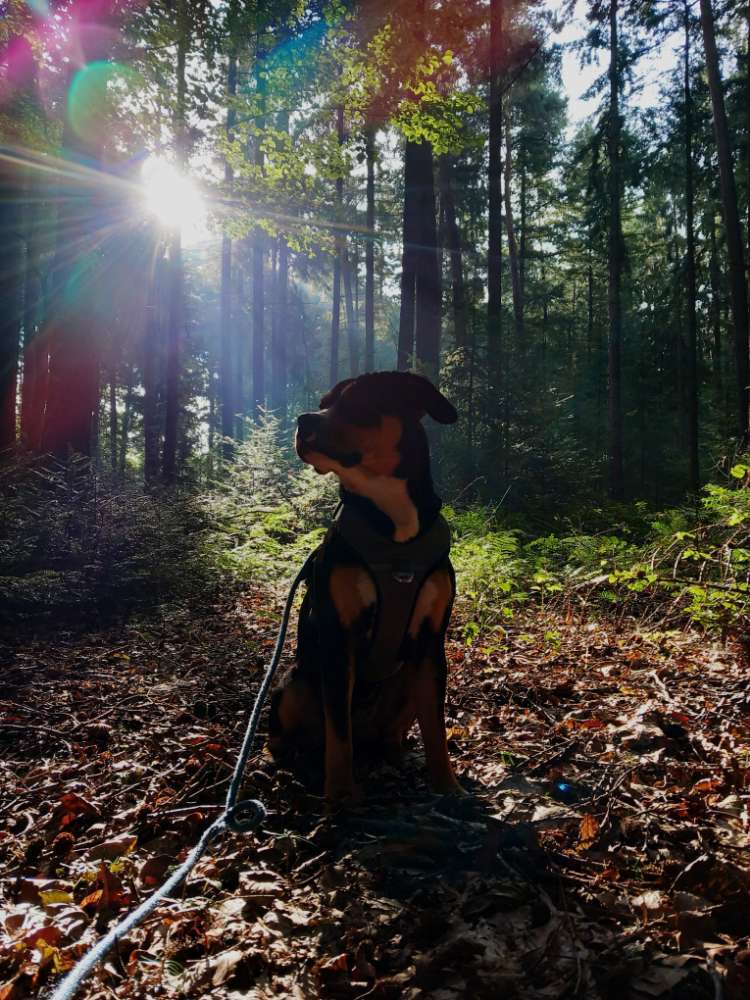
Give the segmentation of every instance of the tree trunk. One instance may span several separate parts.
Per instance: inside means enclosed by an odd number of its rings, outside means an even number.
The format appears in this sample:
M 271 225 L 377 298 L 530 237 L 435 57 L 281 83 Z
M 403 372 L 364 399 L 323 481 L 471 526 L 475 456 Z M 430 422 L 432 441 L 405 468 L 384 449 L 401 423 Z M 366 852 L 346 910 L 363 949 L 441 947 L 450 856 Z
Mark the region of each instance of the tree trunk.
M 418 168 L 418 144 L 408 139 L 405 144 L 404 155 L 404 188 L 402 266 L 400 289 L 401 296 L 397 356 L 397 369 L 401 371 L 408 369 L 414 358 L 414 331 L 416 311 L 416 287 L 417 247 L 420 226 L 419 209 L 416 187 Z
M 225 232 L 222 237 L 221 258 L 220 319 L 221 355 L 221 407 L 223 444 L 222 453 L 225 462 L 232 458 L 237 408 L 235 397 L 235 374 L 233 370 L 234 338 L 232 310 L 232 238 Z M 232 51 L 229 55 L 227 69 L 227 96 L 229 103 L 226 120 L 226 137 L 228 142 L 232 142 L 236 117 L 236 112 L 232 102 L 235 98 L 237 86 L 237 61 L 236 52 Z M 225 162 L 224 180 L 227 191 L 227 197 L 231 197 L 233 172 L 229 162 Z
M 127 464 L 127 454 L 130 429 L 132 419 L 133 399 L 133 373 L 132 366 L 128 366 L 128 370 L 124 406 L 124 410 L 120 428 L 120 441 L 118 465 L 120 477 L 124 476 Z
M 621 168 L 620 157 L 621 125 L 619 109 L 619 89 L 620 85 L 618 49 L 617 0 L 611 0 L 609 17 L 610 37 L 610 60 L 609 73 L 610 95 L 608 138 L 609 176 L 608 290 L 609 334 L 608 365 L 608 423 L 609 491 L 612 499 L 619 500 L 624 497 L 623 449 L 623 425 L 621 391 L 621 358 L 622 336 L 621 285 L 624 251 L 621 227 Z
M 729 134 L 715 35 L 713 13 L 710 0 L 699 0 L 709 89 L 711 99 L 719 168 L 719 175 L 729 262 L 730 296 L 735 339 L 737 388 L 737 433 L 743 446 L 747 443 L 750 370 L 748 327 L 748 302 L 743 249 Z
M 246 394 L 246 375 L 250 370 L 250 359 L 251 340 L 250 331 L 246 327 L 247 312 L 245 298 L 245 276 L 240 254 L 235 254 L 233 273 L 233 321 L 234 333 L 233 340 L 234 362 L 234 392 L 237 417 L 237 437 L 239 441 L 244 440 L 245 430 L 244 416 L 248 415 L 245 402 Z
M 424 142 L 417 147 L 419 152 L 416 185 L 418 197 L 418 220 L 420 224 L 420 235 L 418 240 L 416 278 L 415 352 L 418 368 L 434 381 L 438 379 L 441 335 L 441 302 L 442 296 L 438 244 L 433 151 L 430 143 Z
M 21 241 L 22 170 L 11 158 L 0 164 L 0 281 L 0 452 L 14 445 L 16 438 L 17 377 L 22 308 L 22 273 L 23 249 Z
M 698 420 L 699 411 L 697 365 L 697 298 L 694 217 L 693 109 L 690 82 L 690 25 L 688 4 L 684 1 L 684 28 L 685 34 L 684 55 L 685 181 L 686 218 L 686 267 L 687 317 L 686 398 L 686 434 L 688 457 L 688 480 L 691 491 L 697 495 L 700 485 L 698 438 L 699 431 Z
M 372 371 L 375 365 L 374 356 L 374 327 L 375 313 L 374 309 L 375 289 L 374 260 L 375 214 L 374 170 L 375 164 L 375 126 L 368 126 L 365 133 L 366 169 L 367 173 L 366 190 L 366 227 L 367 231 L 365 247 L 365 371 Z
M 185 322 L 184 281 L 181 235 L 178 229 L 172 236 L 169 257 L 169 317 L 167 335 L 164 438 L 162 457 L 162 474 L 166 483 L 174 483 L 177 475 L 177 454 L 181 383 L 182 346 Z M 178 32 L 176 78 L 176 102 L 174 122 L 178 168 L 184 172 L 187 165 L 186 72 L 186 63 L 189 41 L 188 0 L 178 0 L 177 11 Z
M 467 349 L 468 333 L 468 322 L 466 292 L 464 280 L 461 235 L 457 220 L 455 200 L 452 178 L 454 163 L 451 157 L 443 153 L 439 159 L 439 176 L 441 203 L 444 211 L 445 234 L 450 266 L 455 344 L 460 349 Z
M 43 332 L 39 335 L 49 344 L 48 394 L 41 449 L 64 459 L 70 450 L 88 456 L 92 456 L 94 421 L 98 415 L 99 351 L 95 327 L 95 300 L 100 252 L 95 252 L 96 196 L 98 189 L 90 172 L 92 162 L 98 160 L 98 149 L 77 136 L 67 114 L 63 131 L 63 147 L 69 159 L 86 163 L 88 169 L 84 179 L 74 171 L 65 173 L 58 192 L 58 211 L 55 254 L 49 283 L 53 291 L 48 300 Z
M 343 278 L 349 361 L 349 373 L 351 377 L 356 377 L 359 369 L 359 355 L 357 329 L 354 307 L 352 283 L 353 279 L 353 267 L 349 253 L 345 252 L 343 263 Z
M 528 209 L 527 186 L 526 147 L 522 144 L 520 150 L 520 187 L 519 191 L 520 205 L 519 261 L 520 297 L 525 309 L 526 266 L 527 258 L 528 232 Z
M 283 426 L 287 418 L 287 353 L 289 248 L 285 236 L 280 236 L 278 242 L 278 258 L 276 279 L 275 310 L 271 356 L 272 378 L 272 407 Z
M 522 297 L 517 245 L 514 226 L 512 203 L 512 158 L 510 120 L 506 116 L 505 125 L 505 166 L 504 191 L 506 226 L 511 277 L 515 328 L 516 337 L 520 345 L 524 342 L 524 306 Z
M 487 327 L 490 394 L 498 394 L 501 362 L 502 330 L 501 308 L 502 304 L 502 199 L 501 185 L 502 165 L 502 101 L 501 84 L 503 49 L 503 0 L 490 0 L 489 101 L 489 157 L 488 180 L 488 254 Z
M 252 414 L 255 424 L 259 423 L 266 402 L 265 383 L 265 332 L 264 263 L 265 237 L 261 227 L 256 227 L 253 239 L 253 305 L 253 333 L 252 356 L 253 388 L 253 405 Z M 260 107 L 265 112 L 266 81 L 263 69 L 264 52 L 258 51 L 256 55 L 256 76 Z M 265 124 L 264 118 L 260 118 L 258 122 L 259 134 L 255 137 L 254 162 L 262 174 L 264 168 L 264 155 L 262 147 L 262 134 Z
M 587 269 L 587 352 L 590 354 L 595 346 L 594 341 L 594 308 L 594 286 L 593 267 L 589 262 Z
M 342 271 L 345 249 L 345 242 L 341 234 L 341 229 L 337 228 L 335 238 L 335 253 L 333 267 L 332 307 L 331 326 L 330 351 L 330 385 L 334 386 L 339 380 L 339 357 L 341 298 L 341 285 Z M 343 190 L 344 180 L 340 172 L 335 181 L 336 223 L 338 227 L 343 225 L 342 211 L 343 207 Z M 344 136 L 344 112 L 342 104 L 337 106 L 336 117 L 337 138 L 339 147 L 343 146 Z
M 159 454 L 161 430 L 159 394 L 160 374 L 163 358 L 163 326 L 162 322 L 163 276 L 165 265 L 163 258 L 164 249 L 154 232 L 153 251 L 153 263 L 150 273 L 144 337 L 142 343 L 143 399 L 144 473 L 145 484 L 153 484 L 159 475 Z
M 26 447 L 33 451 L 40 451 L 47 387 L 48 355 L 45 342 L 38 336 L 42 306 L 42 283 L 40 271 L 40 254 L 39 237 L 40 213 L 37 201 L 39 194 L 36 179 L 30 170 L 27 180 L 26 237 L 24 280 L 23 326 L 24 332 L 24 354 L 21 417 L 21 434 Z
M 117 365 L 113 362 L 110 373 L 109 384 L 109 436 L 110 468 L 113 476 L 117 475 L 118 439 L 118 431 L 117 398 L 116 394 L 117 386 Z
M 287 344 L 289 339 L 288 316 L 289 247 L 285 235 L 279 235 L 277 243 L 277 267 L 274 302 L 274 321 L 272 329 L 271 360 L 271 406 L 283 426 L 287 423 L 287 393 L 288 371 Z M 288 132 L 289 114 L 285 112 L 279 115 L 278 127 L 283 131 Z

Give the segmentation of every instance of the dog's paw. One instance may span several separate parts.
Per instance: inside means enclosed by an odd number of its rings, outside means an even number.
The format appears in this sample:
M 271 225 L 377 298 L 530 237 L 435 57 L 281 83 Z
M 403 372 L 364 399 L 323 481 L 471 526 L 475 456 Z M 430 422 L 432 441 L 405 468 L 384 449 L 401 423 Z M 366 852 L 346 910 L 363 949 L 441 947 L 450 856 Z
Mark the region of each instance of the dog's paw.
M 456 797 L 468 797 L 470 793 L 462 786 L 454 775 L 450 774 L 436 778 L 430 779 L 430 785 L 433 791 L 442 795 L 448 795 Z
M 364 800 L 364 794 L 360 784 L 353 782 L 349 782 L 335 785 L 329 783 L 326 785 L 325 792 L 326 805 L 329 812 L 355 805 Z

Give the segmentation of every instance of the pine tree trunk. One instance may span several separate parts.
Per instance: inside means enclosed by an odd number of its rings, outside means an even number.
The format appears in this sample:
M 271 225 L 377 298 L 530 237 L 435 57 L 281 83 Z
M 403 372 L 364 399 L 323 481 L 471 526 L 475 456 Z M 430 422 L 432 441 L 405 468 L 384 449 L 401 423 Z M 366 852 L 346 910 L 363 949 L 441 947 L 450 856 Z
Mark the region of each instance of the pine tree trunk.
M 359 352 L 356 321 L 354 307 L 352 281 L 353 283 L 353 269 L 350 255 L 346 250 L 343 262 L 343 277 L 345 308 L 347 329 L 347 339 L 349 359 L 349 371 L 350 377 L 357 377 L 359 370 Z
M 424 142 L 419 145 L 418 169 L 416 183 L 418 202 L 418 220 L 420 224 L 420 236 L 418 241 L 415 292 L 416 307 L 415 324 L 415 354 L 418 368 L 437 383 L 440 355 L 442 294 L 438 244 L 433 150 L 430 143 Z
M 735 343 L 737 387 L 737 434 L 743 445 L 747 443 L 750 370 L 748 327 L 748 302 L 743 249 L 729 134 L 715 35 L 713 12 L 710 0 L 699 0 L 709 89 L 711 99 L 719 168 L 719 173 L 729 264 L 730 295 Z
M 587 269 L 587 351 L 590 355 L 595 345 L 594 330 L 594 286 L 593 265 L 589 263 Z
M 251 341 L 250 331 L 246 327 L 245 321 L 248 313 L 245 300 L 245 274 L 240 255 L 236 254 L 234 259 L 233 278 L 233 298 L 234 302 L 233 319 L 234 335 L 233 339 L 234 375 L 234 392 L 237 420 L 237 440 L 244 441 L 246 408 L 246 376 L 250 369 L 249 357 Z
M 277 243 L 277 267 L 274 302 L 274 319 L 271 349 L 271 406 L 282 425 L 286 426 L 287 414 L 288 351 L 287 346 L 289 337 L 288 320 L 289 247 L 285 235 L 279 235 Z M 288 133 L 289 115 L 285 112 L 279 115 L 278 128 Z
M 520 206 L 519 260 L 520 296 L 525 308 L 526 267 L 527 259 L 528 227 L 527 171 L 526 166 L 526 147 L 522 144 L 520 150 L 520 186 L 519 190 Z
M 142 342 L 143 400 L 144 476 L 146 484 L 152 484 L 156 481 L 159 471 L 159 443 L 160 439 L 159 402 L 159 372 L 162 356 L 162 325 L 161 321 L 162 275 L 164 268 L 161 256 L 163 249 L 160 243 L 155 239 L 153 252 L 154 262 L 151 274 L 148 296 L 145 335 Z
M 416 188 L 418 169 L 418 144 L 409 140 L 405 143 L 404 156 L 404 185 L 402 267 L 400 287 L 400 312 L 397 357 L 397 370 L 406 371 L 413 362 L 415 353 L 414 342 L 414 333 L 416 310 L 416 289 L 417 249 L 420 225 L 418 200 Z
M 20 237 L 22 222 L 20 207 L 23 203 L 22 191 L 23 187 L 21 168 L 10 159 L 0 163 L 0 254 L 0 453 L 14 445 L 16 438 L 17 375 L 22 311 L 22 273 L 23 249 Z
M 40 213 L 37 201 L 39 194 L 36 179 L 29 170 L 26 188 L 27 205 L 25 222 L 24 295 L 23 311 L 24 351 L 21 416 L 21 435 L 26 447 L 33 451 L 40 451 L 46 396 L 48 356 L 45 342 L 38 336 L 42 306 L 42 288 L 39 237 Z
M 623 426 L 621 388 L 622 315 L 621 310 L 621 279 L 623 267 L 623 240 L 621 228 L 621 165 L 620 160 L 621 126 L 619 107 L 620 82 L 618 50 L 617 0 L 611 0 L 609 17 L 610 37 L 610 62 L 609 73 L 610 95 L 608 138 L 609 174 L 608 297 L 609 325 L 608 370 L 608 424 L 609 490 L 611 498 L 619 501 L 624 495 L 623 450 Z
M 522 345 L 524 338 L 524 306 L 522 298 L 518 253 L 514 224 L 512 204 L 512 157 L 510 123 L 509 118 L 505 119 L 505 162 L 504 193 L 506 226 L 511 277 L 516 339 Z
M 375 130 L 373 126 L 368 126 L 365 133 L 366 168 L 367 173 L 366 188 L 366 227 L 367 231 L 365 248 L 365 371 L 372 371 L 375 365 L 374 356 L 375 295 L 374 254 L 375 224 L 375 192 L 374 188 L 375 158 Z
M 181 385 L 182 349 L 185 321 L 184 290 L 184 277 L 181 235 L 178 229 L 172 236 L 169 254 L 169 315 L 167 335 L 164 436 L 162 458 L 162 475 L 166 483 L 173 483 L 177 476 L 177 454 Z M 177 44 L 175 131 L 178 169 L 184 171 L 187 165 L 186 72 L 186 63 L 189 41 L 188 0 L 178 0 L 177 9 L 178 39 Z
M 287 353 L 289 248 L 285 237 L 280 236 L 278 242 L 278 257 L 275 290 L 275 309 L 271 358 L 272 376 L 272 407 L 283 426 L 287 421 Z
M 330 352 L 330 372 L 329 377 L 330 385 L 334 386 L 339 380 L 340 325 L 341 311 L 341 283 L 343 262 L 345 250 L 344 241 L 340 231 L 337 227 L 335 241 L 335 254 L 333 266 L 332 308 L 331 323 Z M 336 176 L 335 187 L 336 211 L 336 222 L 339 227 L 343 224 L 343 175 Z M 344 115 L 343 106 L 339 105 L 336 110 L 336 119 L 337 139 L 340 148 L 343 144 L 344 136 Z
M 232 311 L 232 238 L 225 232 L 222 237 L 221 258 L 220 319 L 221 355 L 221 405 L 223 442 L 222 447 L 223 458 L 226 462 L 232 458 L 237 408 L 235 397 L 235 374 L 233 370 L 234 338 Z M 226 136 L 228 143 L 233 140 L 236 112 L 232 104 L 236 94 L 237 84 L 237 54 L 233 51 L 229 55 L 227 69 L 227 98 L 230 103 L 226 119 Z M 225 161 L 224 180 L 228 198 L 231 197 L 233 172 L 229 163 Z
M 109 382 L 109 438 L 110 468 L 113 476 L 117 475 L 118 436 L 117 393 L 117 365 L 113 362 L 110 373 Z
M 120 440 L 118 466 L 120 477 L 124 476 L 127 463 L 127 453 L 129 436 L 132 418 L 133 402 L 133 373 L 132 366 L 128 366 L 128 371 L 125 396 L 123 417 L 120 428 Z
M 697 292 L 695 254 L 693 132 L 693 107 L 690 83 L 690 27 L 688 6 L 685 0 L 684 7 L 685 33 L 684 56 L 685 177 L 686 229 L 687 354 L 686 361 L 686 433 L 688 457 L 688 480 L 691 491 L 697 495 L 700 485 L 698 439 L 699 429 L 698 420 L 699 409 L 697 367 Z
M 41 446 L 43 451 L 64 459 L 70 450 L 90 457 L 94 450 L 94 422 L 98 418 L 99 344 L 94 327 L 94 298 L 97 286 L 96 270 L 100 259 L 95 250 L 96 204 L 95 193 L 98 189 L 89 171 L 98 158 L 98 149 L 77 135 L 66 113 L 62 139 L 65 155 L 74 162 L 85 162 L 88 169 L 84 179 L 75 171 L 65 172 L 59 188 L 55 254 L 51 269 L 50 286 L 53 290 L 46 304 L 47 310 L 41 335 L 49 346 L 49 367 L 47 400 Z
M 713 359 L 713 373 L 717 407 L 722 399 L 721 374 L 722 349 L 721 326 L 720 286 L 716 232 L 715 206 L 711 203 L 708 210 L 709 250 L 709 279 L 711 292 L 710 307 L 710 312 L 713 347 L 712 351 Z
M 253 238 L 253 273 L 252 290 L 253 298 L 253 335 L 252 352 L 253 398 L 252 418 L 256 424 L 260 422 L 266 400 L 265 379 L 265 299 L 264 276 L 265 238 L 262 227 L 256 227 Z M 256 55 L 256 72 L 257 86 L 261 110 L 265 111 L 266 80 L 263 68 L 264 52 L 258 51 Z M 264 168 L 264 156 L 262 146 L 262 133 L 266 121 L 260 117 L 258 124 L 260 132 L 255 138 L 254 163 L 261 173 Z
M 445 233 L 450 265 L 455 344 L 460 349 L 467 348 L 468 332 L 468 321 L 465 285 L 463 271 L 463 261 L 461 235 L 457 220 L 455 199 L 452 180 L 453 168 L 453 159 L 444 153 L 439 159 L 439 177 L 441 202 L 444 211 Z
M 502 338 L 502 196 L 501 187 L 502 165 L 502 100 L 501 85 L 503 50 L 503 0 L 490 0 L 489 111 L 488 223 L 488 248 L 487 329 L 489 370 L 488 374 L 491 397 L 498 395 L 500 378 Z

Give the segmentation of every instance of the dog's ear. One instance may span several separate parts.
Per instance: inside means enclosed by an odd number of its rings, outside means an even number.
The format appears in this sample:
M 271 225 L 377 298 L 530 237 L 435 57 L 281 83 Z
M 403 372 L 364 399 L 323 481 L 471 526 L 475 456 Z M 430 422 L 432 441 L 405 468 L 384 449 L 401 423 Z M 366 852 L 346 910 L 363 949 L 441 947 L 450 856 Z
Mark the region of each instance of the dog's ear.
M 457 411 L 445 396 L 426 377 L 412 373 L 398 373 L 403 382 L 403 391 L 405 399 L 410 406 L 414 406 L 420 411 L 419 416 L 426 414 L 438 422 L 444 424 L 454 424 L 458 418 Z
M 349 378 L 339 382 L 321 398 L 319 405 L 319 409 L 326 409 L 335 403 L 349 386 L 354 383 L 355 378 Z

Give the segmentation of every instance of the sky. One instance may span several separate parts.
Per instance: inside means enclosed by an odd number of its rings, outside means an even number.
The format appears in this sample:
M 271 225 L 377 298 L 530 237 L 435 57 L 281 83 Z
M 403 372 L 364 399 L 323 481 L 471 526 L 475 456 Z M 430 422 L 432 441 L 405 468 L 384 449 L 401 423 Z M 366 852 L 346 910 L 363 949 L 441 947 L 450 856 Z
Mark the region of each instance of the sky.
M 598 76 L 606 69 L 608 58 L 606 53 L 602 52 L 597 60 L 586 66 L 581 66 L 579 54 L 566 47 L 563 52 L 562 69 L 562 78 L 568 101 L 569 132 L 596 110 L 599 98 L 584 99 L 584 95 Z M 675 48 L 682 43 L 678 35 L 668 38 L 655 54 L 644 57 L 638 68 L 638 78 L 641 86 L 638 92 L 631 95 L 631 103 L 644 108 L 657 107 L 659 103 L 660 80 L 677 64 L 678 54 Z M 583 37 L 587 29 L 585 14 L 588 5 L 586 0 L 577 0 L 573 17 L 560 32 L 553 36 L 555 40 L 566 45 Z M 561 0 L 546 0 L 546 9 L 558 13 L 562 6 Z

